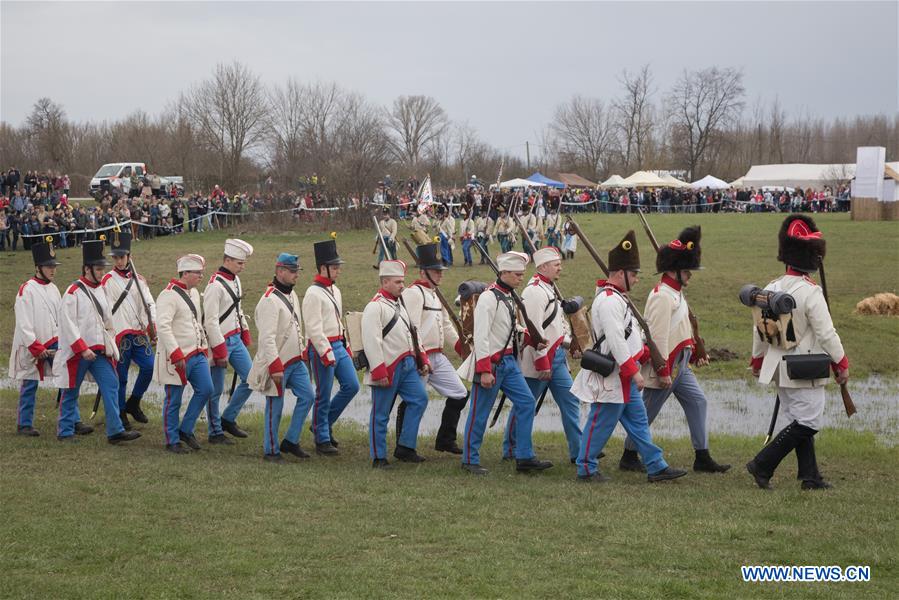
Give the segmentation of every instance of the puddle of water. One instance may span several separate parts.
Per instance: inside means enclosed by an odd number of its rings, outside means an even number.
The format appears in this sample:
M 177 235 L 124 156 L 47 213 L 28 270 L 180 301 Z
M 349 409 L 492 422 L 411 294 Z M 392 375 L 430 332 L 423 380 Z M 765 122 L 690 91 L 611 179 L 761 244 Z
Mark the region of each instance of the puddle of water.
M 837 385 L 829 385 L 826 391 L 827 397 L 823 426 L 873 433 L 883 442 L 892 446 L 899 443 L 899 383 L 872 376 L 865 380 L 852 380 L 850 386 L 858 411 L 850 420 L 846 417 Z M 701 380 L 701 384 L 708 400 L 708 427 L 712 434 L 732 434 L 764 437 L 773 409 L 775 389 L 740 380 Z M 660 437 L 680 438 L 689 436 L 686 421 L 676 399 L 672 394 L 652 426 L 653 434 Z M 363 387 L 341 416 L 367 428 L 371 409 L 371 397 L 368 385 Z M 535 431 L 562 432 L 560 412 L 548 393 L 547 398 L 534 422 Z M 434 435 L 438 429 L 443 408 L 443 399 L 433 395 L 421 423 L 421 435 Z M 152 384 L 144 399 L 161 405 L 164 392 L 161 386 Z M 261 411 L 264 405 L 264 397 L 255 391 L 248 400 L 245 410 Z M 284 414 L 288 416 L 296 401 L 291 393 L 285 401 Z M 86 382 L 81 390 L 84 395 L 96 394 L 96 385 Z M 11 389 L 17 387 L 13 381 L 3 377 L 0 381 L 0 388 Z M 585 420 L 588 406 L 581 404 L 581 421 Z M 777 430 L 786 425 L 782 416 L 778 420 Z M 619 426 L 614 435 L 621 437 L 625 434 Z M 499 431 L 504 417 L 497 424 L 493 431 Z M 466 408 L 460 423 L 464 423 L 467 416 Z M 511 406 L 507 401 L 504 413 Z

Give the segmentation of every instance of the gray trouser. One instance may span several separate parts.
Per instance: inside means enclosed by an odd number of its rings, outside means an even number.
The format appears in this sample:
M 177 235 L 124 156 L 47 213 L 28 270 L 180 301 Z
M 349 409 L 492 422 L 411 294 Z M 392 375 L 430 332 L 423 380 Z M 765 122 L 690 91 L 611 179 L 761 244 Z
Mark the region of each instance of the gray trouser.
M 708 434 L 706 421 L 707 409 L 707 401 L 689 365 L 691 350 L 687 348 L 681 352 L 677 360 L 677 376 L 673 379 L 671 387 L 662 389 L 647 388 L 643 389 L 643 400 L 646 408 L 648 420 L 651 425 L 672 392 L 676 396 L 686 416 L 692 444 L 695 450 L 708 449 Z M 630 450 L 636 450 L 636 446 L 629 437 L 625 441 L 625 449 Z

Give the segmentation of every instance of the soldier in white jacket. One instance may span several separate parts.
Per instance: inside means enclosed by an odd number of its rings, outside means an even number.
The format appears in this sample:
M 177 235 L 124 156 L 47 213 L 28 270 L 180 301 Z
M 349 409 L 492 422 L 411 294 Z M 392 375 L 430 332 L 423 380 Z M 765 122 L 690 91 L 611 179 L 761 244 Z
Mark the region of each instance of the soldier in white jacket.
M 59 387 L 65 389 L 60 403 L 57 436 L 61 440 L 71 440 L 75 433 L 75 424 L 78 420 L 78 402 L 80 386 L 89 373 L 98 386 L 104 403 L 106 432 L 109 443 L 115 444 L 140 438 L 140 432 L 125 431 L 119 415 L 118 400 L 118 377 L 114 366 L 119 357 L 112 331 L 111 311 L 100 285 L 104 269 L 109 264 L 104 257 L 104 241 L 102 235 L 100 240 L 84 242 L 82 246 L 83 257 L 82 276 L 71 285 L 63 298 L 59 316 L 59 350 L 54 359 L 54 373 Z
M 597 351 L 610 357 L 615 362 L 612 370 L 606 376 L 582 367 L 570 391 L 582 401 L 591 405 L 583 430 L 580 450 L 576 461 L 579 481 L 598 483 L 609 479 L 598 470 L 597 459 L 619 421 L 635 443 L 646 467 L 650 483 L 684 476 L 686 471 L 669 467 L 663 457 L 661 448 L 653 444 L 641 393 L 644 386 L 644 380 L 640 372 L 640 363 L 649 360 L 649 350 L 644 344 L 642 332 L 624 296 L 637 283 L 640 263 L 635 233 L 631 230 L 608 254 L 609 277 L 594 300 L 591 313 L 595 339 L 599 342 Z
M 163 410 L 163 428 L 167 450 L 177 454 L 188 452 L 180 442 L 184 441 L 193 451 L 201 448 L 193 432 L 198 417 L 208 402 L 213 390 L 208 358 L 209 345 L 203 325 L 201 298 L 196 288 L 202 278 L 206 260 L 197 254 L 187 254 L 177 260 L 178 279 L 172 279 L 159 295 L 156 302 L 158 319 L 157 324 L 158 339 L 154 369 L 154 380 L 165 386 L 165 398 Z M 183 418 L 179 420 L 183 391 L 189 381 L 194 392 Z
M 211 349 L 213 365 L 211 371 L 213 390 L 207 409 L 209 443 L 231 445 L 224 432 L 244 439 L 247 435 L 237 424 L 237 416 L 251 393 L 247 380 L 252 363 L 248 348 L 253 341 L 241 303 L 243 293 L 239 276 L 253 252 L 253 246 L 241 239 L 226 239 L 224 248 L 223 265 L 210 277 L 203 296 L 204 326 Z M 241 382 L 233 389 L 226 407 L 220 416 L 219 409 L 220 397 L 224 390 L 227 367 L 230 363 Z
M 254 315 L 258 331 L 257 350 L 249 376 L 250 388 L 266 395 L 263 424 L 264 428 L 263 448 L 265 460 L 278 463 L 286 462 L 280 453 L 287 452 L 301 459 L 309 458 L 309 454 L 302 450 L 299 443 L 302 427 L 313 401 L 314 395 L 309 379 L 309 374 L 304 364 L 306 343 L 303 335 L 300 303 L 294 290 L 300 268 L 297 256 L 287 253 L 280 253 L 276 261 L 274 277 L 257 304 Z M 288 389 L 294 393 L 296 400 L 288 428 L 279 446 L 278 438 L 285 393 Z
M 494 220 L 485 212 L 480 213 L 475 221 L 476 237 L 476 243 L 480 244 L 484 250 L 488 250 L 489 245 L 494 233 Z M 479 264 L 487 264 L 487 258 L 481 254 L 481 259 Z
M 427 405 L 427 394 L 420 375 L 427 375 L 429 371 L 428 355 L 414 344 L 413 337 L 413 326 L 401 298 L 404 285 L 406 266 L 401 260 L 387 260 L 379 264 L 380 289 L 364 309 L 362 319 L 363 348 L 368 366 L 363 382 L 371 386 L 372 404 L 369 430 L 370 452 L 373 468 L 390 467 L 387 457 L 387 429 L 394 400 L 398 395 L 407 404 L 402 429 L 398 434 L 394 456 L 400 461 L 418 463 L 426 460 L 416 452 L 419 424 Z M 421 368 L 416 364 L 421 361 Z
M 438 209 L 438 233 L 439 237 L 441 254 L 444 265 L 449 266 L 453 266 L 453 256 L 454 240 L 456 229 L 456 223 L 451 211 L 444 206 L 442 204 Z
M 822 289 L 809 275 L 819 269 L 819 261 L 825 256 L 826 244 L 814 221 L 808 216 L 796 214 L 785 218 L 779 233 L 779 260 L 786 265 L 786 273 L 766 286 L 767 290 L 789 293 L 797 304 L 790 316 L 791 324 L 781 336 L 770 340 L 754 328 L 751 368 L 762 384 L 775 383 L 783 414 L 788 423 L 746 466 L 758 486 L 766 490 L 777 467 L 786 455 L 795 450 L 802 489 L 825 489 L 831 487 L 823 478 L 818 469 L 814 445 L 814 435 L 822 428 L 828 366 L 833 370 L 837 383 L 845 383 L 849 378 L 848 359 L 833 324 Z M 790 378 L 790 357 L 798 355 L 818 355 L 824 372 L 814 379 Z
M 145 279 L 141 276 L 136 277 L 131 265 L 131 233 L 127 231 L 111 232 L 110 252 L 114 268 L 104 276 L 101 284 L 111 310 L 114 333 L 120 356 L 117 366 L 119 385 L 119 403 L 120 417 L 126 429 L 130 429 L 129 414 L 139 423 L 147 423 L 148 419 L 140 407 L 140 402 L 152 379 L 155 353 L 152 344 L 156 343 L 155 318 L 155 303 Z M 130 396 L 126 399 L 129 368 L 132 361 L 138 366 L 139 371 Z M 144 308 L 145 303 L 149 311 Z
M 462 343 L 438 297 L 434 288 L 441 283 L 444 269 L 437 244 L 418 245 L 416 252 L 421 278 L 403 291 L 402 298 L 412 323 L 417 329 L 422 349 L 429 356 L 430 372 L 422 377 L 424 384 L 429 384 L 439 394 L 447 398 L 442 415 L 441 423 L 436 436 L 435 450 L 457 454 L 463 453 L 456 440 L 458 423 L 467 400 L 468 391 L 444 351 L 444 345 L 452 346 L 458 354 L 462 355 Z M 403 400 L 397 410 L 397 432 L 401 432 L 406 404 Z
M 385 255 L 383 247 L 376 238 L 378 252 L 378 263 L 386 259 L 396 259 L 396 238 L 398 229 L 396 220 L 392 218 L 389 207 L 383 207 L 380 218 L 378 222 L 380 234 L 386 244 L 389 255 Z
M 19 287 L 14 306 L 15 328 L 9 362 L 9 377 L 13 380 L 21 380 L 17 413 L 16 430 L 18 435 L 37 437 L 39 433 L 33 426 L 35 401 L 39 383 L 46 381 L 53 382 L 51 375 L 53 361 L 58 345 L 58 322 L 61 299 L 59 290 L 54 283 L 58 263 L 52 243 L 52 237 L 48 236 L 48 241 L 32 243 L 31 249 L 35 266 L 35 275 Z
M 474 314 L 474 349 L 458 371 L 472 383 L 470 408 L 464 431 L 462 468 L 475 475 L 487 475 L 487 469 L 481 466 L 479 452 L 490 411 L 500 390 L 511 400 L 516 421 L 516 469 L 520 472 L 534 472 L 552 468 L 552 462 L 536 459 L 532 444 L 532 431 L 535 408 L 535 400 L 522 375 L 517 359 L 519 329 L 517 325 L 516 310 L 511 294 L 522 283 L 525 269 L 529 259 L 527 255 L 519 252 L 508 252 L 497 256 L 498 279 L 479 295 Z
M 465 266 L 473 266 L 471 247 L 474 241 L 476 233 L 476 226 L 471 214 L 463 207 L 462 209 L 462 219 L 459 232 Z

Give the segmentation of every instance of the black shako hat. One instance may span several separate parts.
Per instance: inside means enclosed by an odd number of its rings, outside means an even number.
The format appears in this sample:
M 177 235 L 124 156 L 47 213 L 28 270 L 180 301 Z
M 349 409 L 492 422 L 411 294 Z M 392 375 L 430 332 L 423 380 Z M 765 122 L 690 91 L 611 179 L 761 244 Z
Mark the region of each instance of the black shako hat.
M 640 261 L 635 232 L 631 229 L 618 244 L 608 252 L 608 270 L 612 272 L 621 270 L 639 272 L 640 270 Z
M 327 240 L 314 243 L 314 254 L 316 267 L 327 265 L 339 265 L 346 262 L 340 258 L 338 254 L 335 240 Z
M 438 244 L 430 243 L 417 246 L 416 251 L 419 268 L 426 270 L 445 270 L 446 268 L 443 264 L 439 254 Z
M 83 265 L 88 266 L 109 266 L 109 263 L 104 255 L 104 239 L 96 240 L 84 241 L 82 245 L 83 255 Z
M 701 250 L 700 246 L 701 226 L 692 226 L 684 229 L 675 240 L 664 246 L 660 247 L 656 257 L 656 268 L 659 273 L 668 271 L 689 270 L 701 270 Z
M 131 253 L 131 248 L 132 236 L 130 232 L 123 231 L 119 232 L 111 232 L 110 249 L 111 247 L 110 256 L 123 256 Z
M 826 243 L 812 218 L 802 214 L 794 214 L 787 217 L 783 222 L 779 232 L 779 249 L 777 259 L 782 262 L 799 270 L 807 272 L 817 271 L 819 267 L 819 256 L 822 260 L 826 253 Z
M 35 266 L 45 266 L 49 267 L 62 264 L 56 260 L 56 254 L 52 244 L 52 236 L 46 236 L 49 238 L 47 242 L 40 242 L 32 243 L 31 248 L 32 253 Z

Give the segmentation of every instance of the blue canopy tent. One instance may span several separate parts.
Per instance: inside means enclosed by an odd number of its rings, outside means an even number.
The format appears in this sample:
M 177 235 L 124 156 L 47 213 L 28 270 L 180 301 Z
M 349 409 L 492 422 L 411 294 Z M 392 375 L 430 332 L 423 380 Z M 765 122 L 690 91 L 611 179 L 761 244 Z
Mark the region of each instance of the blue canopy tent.
M 527 179 L 534 182 L 541 183 L 547 186 L 555 188 L 565 188 L 566 184 L 562 182 L 551 179 L 545 176 L 538 172 L 536 172 L 527 178 Z

